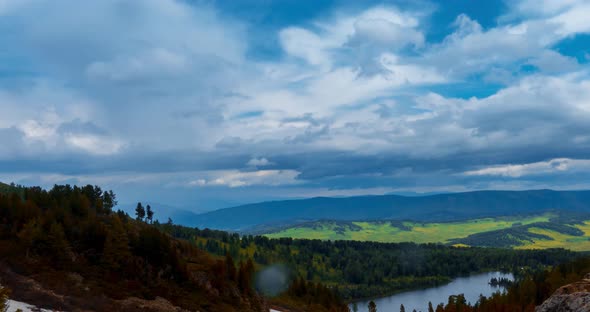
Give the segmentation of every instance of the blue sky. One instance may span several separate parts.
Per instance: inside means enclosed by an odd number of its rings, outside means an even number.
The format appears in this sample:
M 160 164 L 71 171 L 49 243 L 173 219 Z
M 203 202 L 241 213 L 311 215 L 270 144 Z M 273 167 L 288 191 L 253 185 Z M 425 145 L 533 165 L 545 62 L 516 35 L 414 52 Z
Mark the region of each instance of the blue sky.
M 121 202 L 150 201 L 199 211 L 270 199 L 400 193 L 405 194 L 497 189 L 589 189 L 590 165 L 590 2 L 579 0 L 470 1 L 466 0 L 428 1 L 184 1 L 176 0 L 96 1 L 0 0 L 0 181 L 47 186 L 57 183 L 98 184 L 116 191 Z

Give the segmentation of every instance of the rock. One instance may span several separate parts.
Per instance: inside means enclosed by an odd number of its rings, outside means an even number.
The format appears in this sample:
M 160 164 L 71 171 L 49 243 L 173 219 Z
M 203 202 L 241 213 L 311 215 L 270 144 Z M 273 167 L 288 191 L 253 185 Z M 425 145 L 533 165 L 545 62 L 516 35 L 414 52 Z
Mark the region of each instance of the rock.
M 164 312 L 170 312 L 174 311 L 179 312 L 188 312 L 188 311 L 174 305 L 164 298 L 158 297 L 154 300 L 147 300 L 134 297 L 131 297 L 126 299 L 117 301 L 120 305 L 119 308 L 123 311 L 129 311 Z
M 555 291 L 555 292 L 551 297 L 546 300 L 539 306 L 535 308 L 535 312 L 567 312 L 590 311 L 590 276 L 586 275 L 582 281 L 581 281 L 564 286 Z

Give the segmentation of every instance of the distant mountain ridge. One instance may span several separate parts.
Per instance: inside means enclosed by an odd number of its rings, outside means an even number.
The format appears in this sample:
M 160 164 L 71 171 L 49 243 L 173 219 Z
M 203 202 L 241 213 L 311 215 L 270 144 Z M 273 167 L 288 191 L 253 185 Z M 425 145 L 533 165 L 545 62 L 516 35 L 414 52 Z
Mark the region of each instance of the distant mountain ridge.
M 550 210 L 565 211 L 590 212 L 590 191 L 573 191 L 530 190 L 526 191 L 480 191 L 440 194 L 425 196 L 410 196 L 390 195 L 337 198 L 319 197 L 307 199 L 264 202 L 222 209 L 187 217 L 181 223 L 192 226 L 238 231 L 244 231 L 260 225 L 279 223 L 288 224 L 313 220 L 336 220 L 353 221 L 386 219 L 424 221 L 450 221 L 475 218 L 537 213 Z

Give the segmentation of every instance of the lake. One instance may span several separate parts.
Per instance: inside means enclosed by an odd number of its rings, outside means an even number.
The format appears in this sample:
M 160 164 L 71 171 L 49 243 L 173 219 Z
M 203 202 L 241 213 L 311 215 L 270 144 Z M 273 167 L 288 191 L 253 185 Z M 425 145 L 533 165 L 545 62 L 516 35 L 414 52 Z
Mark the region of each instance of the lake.
M 490 279 L 494 277 L 499 278 L 503 277 L 511 280 L 515 280 L 512 274 L 506 274 L 499 272 L 490 272 L 464 277 L 456 278 L 449 283 L 441 286 L 425 289 L 403 292 L 394 295 L 373 300 L 377 306 L 377 310 L 381 312 L 396 312 L 400 310 L 400 305 L 403 304 L 406 312 L 412 312 L 414 308 L 415 310 L 424 312 L 428 311 L 428 302 L 431 301 L 435 309 L 438 303 L 447 303 L 450 295 L 464 294 L 467 301 L 473 303 L 478 300 L 480 295 L 489 296 L 495 292 L 505 290 L 501 287 L 494 287 L 489 284 Z M 369 301 L 357 302 L 358 312 L 366 312 Z

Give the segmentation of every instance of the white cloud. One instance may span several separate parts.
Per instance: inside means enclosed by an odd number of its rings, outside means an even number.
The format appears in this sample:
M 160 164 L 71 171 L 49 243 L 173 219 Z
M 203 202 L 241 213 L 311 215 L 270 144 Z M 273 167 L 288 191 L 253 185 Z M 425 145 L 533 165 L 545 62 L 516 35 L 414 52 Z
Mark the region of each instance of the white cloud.
M 575 58 L 571 57 L 567 57 L 559 53 L 552 50 L 546 50 L 541 53 L 538 57 L 531 59 L 530 64 L 534 65 L 542 71 L 546 73 L 564 73 L 576 71 L 580 68 L 580 65 Z
M 264 158 L 253 158 L 249 160 L 247 164 L 248 166 L 259 167 L 267 166 L 273 164 L 268 159 Z
M 559 35 L 566 36 L 579 33 L 586 33 L 590 32 L 590 21 L 588 20 L 588 16 L 590 13 L 590 3 L 586 2 L 583 2 L 571 7 L 566 11 L 550 19 L 549 22 L 557 24 L 560 26 L 557 32 Z
M 122 143 L 117 140 L 115 140 L 104 137 L 94 135 L 82 134 L 65 134 L 65 142 L 74 147 L 82 150 L 91 154 L 100 155 L 110 155 L 115 154 L 119 152 L 123 145 Z
M 218 171 L 212 171 L 202 174 L 207 177 L 193 180 L 189 182 L 189 186 L 227 186 L 232 188 L 236 187 L 253 186 L 259 185 L 276 186 L 297 184 L 302 182 L 296 178 L 300 173 L 294 170 L 261 170 L 248 172 L 244 172 L 233 170 L 222 170 Z
M 308 30 L 297 27 L 291 27 L 283 30 L 279 34 L 283 49 L 289 54 L 303 59 L 312 65 L 325 65 L 329 66 L 331 63 L 331 59 L 329 53 L 324 50 L 330 47 L 323 41 L 321 37 Z
M 57 130 L 55 124 L 47 123 L 42 123 L 38 121 L 34 120 L 26 120 L 19 128 L 24 134 L 26 139 L 32 141 L 40 141 L 48 145 L 55 145 L 56 143 Z
M 352 68 L 360 67 L 364 73 L 369 67 L 379 66 L 374 64 L 383 53 L 396 51 L 410 45 L 414 47 L 421 47 L 424 43 L 424 34 L 418 29 L 420 20 L 411 13 L 400 11 L 393 7 L 374 7 L 354 15 L 338 15 L 328 22 L 323 21 L 315 23 L 312 28 L 288 27 L 280 31 L 280 39 L 283 48 L 287 54 L 304 59 L 308 63 L 312 65 L 319 65 L 323 71 L 332 67 L 333 63 L 341 63 L 342 59 L 348 62 L 354 62 Z
M 349 40 L 348 44 L 353 46 L 373 43 L 383 48 L 398 49 L 410 44 L 419 47 L 423 45 L 424 41 L 424 36 L 421 31 L 417 30 L 419 23 L 418 19 L 410 14 L 400 12 L 396 9 L 379 7 L 367 10 L 359 15 L 354 22 L 354 32 L 349 35 Z
M 586 0 L 558 0 L 560 1 L 552 0 L 522 0 L 518 1 L 511 1 L 506 3 L 511 6 L 511 10 L 512 14 L 528 15 L 535 17 L 543 17 L 552 16 L 560 13 L 566 10 L 584 3 Z
M 123 145 L 122 140 L 114 138 L 92 122 L 99 122 L 101 114 L 95 103 L 83 97 L 60 86 L 44 81 L 35 81 L 31 87 L 25 91 L 4 91 L 0 89 L 0 105 L 3 113 L 0 117 L 0 129 L 17 129 L 22 135 L 18 142 L 19 147 L 14 149 L 20 157 L 40 154 L 46 154 L 56 156 L 76 152 L 81 152 L 97 155 L 109 155 L 118 153 Z M 76 124 L 87 124 L 91 127 L 76 127 L 68 129 L 68 127 Z M 103 133 L 93 133 L 98 131 Z
M 457 79 L 463 79 L 468 75 L 474 73 L 485 72 L 490 68 L 496 66 L 505 66 L 509 68 L 513 67 L 515 62 L 524 62 L 530 58 L 537 57 L 559 38 L 545 23 L 527 21 L 512 25 L 502 25 L 485 31 L 476 21 L 464 15 L 460 15 L 455 22 L 456 31 L 447 36 L 441 44 L 434 45 L 424 54 L 424 60 L 429 64 L 433 65 L 450 77 Z
M 432 45 L 424 55 L 424 61 L 435 66 L 449 77 L 457 79 L 463 79 L 474 73 L 484 73 L 501 68 L 514 72 L 520 71 L 519 65 L 532 64 L 538 67 L 542 72 L 551 74 L 576 70 L 579 66 L 576 59 L 562 55 L 554 49 L 554 45 L 564 39 L 582 33 L 590 33 L 590 23 L 586 17 L 590 12 L 590 4 L 586 1 L 577 0 L 555 1 L 526 1 L 513 1 L 509 3 L 510 13 L 500 18 L 497 26 L 485 29 L 475 20 L 464 14 L 458 16 L 454 24 L 456 28 L 454 32 L 446 37 L 442 43 Z M 495 79 L 496 82 L 512 82 L 505 79 Z
M 572 171 L 576 172 L 585 171 L 585 172 L 590 171 L 590 160 L 586 159 L 576 159 L 560 158 L 547 161 L 524 164 L 519 164 L 501 165 L 483 168 L 462 173 L 468 176 L 502 176 L 516 178 L 529 175 L 550 174 L 559 172 Z
M 102 61 L 93 62 L 88 66 L 86 71 L 90 78 L 97 79 L 103 78 L 118 81 L 128 80 L 136 78 L 158 77 L 161 78 L 168 75 L 182 74 L 189 66 L 188 61 L 184 55 L 175 53 L 168 50 L 159 48 L 146 52 L 139 56 L 130 57 L 126 58 L 118 57 L 111 61 L 104 62 Z

